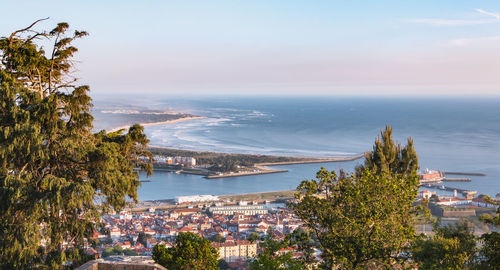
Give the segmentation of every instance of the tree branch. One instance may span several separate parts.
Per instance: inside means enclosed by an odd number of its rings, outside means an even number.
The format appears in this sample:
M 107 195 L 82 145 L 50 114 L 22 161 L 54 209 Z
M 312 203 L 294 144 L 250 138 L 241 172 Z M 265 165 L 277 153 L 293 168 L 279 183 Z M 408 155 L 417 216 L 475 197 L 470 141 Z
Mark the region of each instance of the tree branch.
M 49 19 L 51 17 L 46 17 L 48 18 L 39 19 L 37 20 L 27 27 L 19 30 L 14 31 L 9 37 L 9 48 L 11 47 L 13 38 L 14 38 L 17 33 L 25 32 L 25 31 L 29 30 L 38 23 L 45 20 Z

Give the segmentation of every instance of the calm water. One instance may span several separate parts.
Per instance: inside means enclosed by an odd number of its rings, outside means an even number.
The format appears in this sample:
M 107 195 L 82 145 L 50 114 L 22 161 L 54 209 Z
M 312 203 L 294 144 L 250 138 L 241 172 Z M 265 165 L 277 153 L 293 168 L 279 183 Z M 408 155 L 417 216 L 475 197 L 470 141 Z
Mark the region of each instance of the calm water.
M 185 149 L 264 154 L 315 156 L 336 156 L 357 154 L 371 149 L 375 138 L 386 124 L 393 126 L 395 139 L 405 143 L 408 136 L 414 137 L 421 167 L 450 171 L 485 172 L 487 177 L 472 177 L 472 183 L 450 183 L 446 185 L 476 190 L 480 193 L 494 195 L 500 192 L 500 99 L 380 99 L 319 97 L 311 98 L 297 97 L 293 98 L 273 97 L 230 97 L 194 98 L 181 98 L 158 99 L 149 106 L 157 108 L 169 108 L 205 116 L 205 119 L 160 126 L 146 127 L 151 144 Z M 156 173 L 149 179 L 153 182 L 143 184 L 139 191 L 140 200 L 171 198 L 178 195 L 207 194 L 219 195 L 291 189 L 295 188 L 301 180 L 313 178 L 321 165 L 331 170 L 351 170 L 358 162 L 337 163 L 279 166 L 289 170 L 287 173 L 208 180 L 198 176 L 167 173 Z

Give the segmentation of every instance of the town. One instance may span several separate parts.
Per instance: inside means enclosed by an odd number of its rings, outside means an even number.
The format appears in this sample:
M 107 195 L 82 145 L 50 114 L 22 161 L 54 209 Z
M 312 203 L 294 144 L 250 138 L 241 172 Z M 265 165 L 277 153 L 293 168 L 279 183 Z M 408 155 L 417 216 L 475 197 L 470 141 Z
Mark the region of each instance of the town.
M 281 240 L 305 224 L 283 203 L 271 203 L 267 201 L 260 205 L 257 201 L 222 201 L 218 196 L 208 195 L 196 195 L 194 196 L 179 196 L 165 208 L 156 209 L 151 203 L 145 203 L 141 206 L 150 205 L 148 209 L 131 209 L 103 216 L 102 221 L 105 228 L 101 231 L 96 231 L 88 241 L 86 249 L 86 253 L 96 258 L 106 258 L 111 259 L 116 255 L 132 255 L 151 256 L 153 247 L 160 244 L 164 244 L 168 247 L 175 246 L 175 240 L 179 233 L 191 232 L 211 241 L 213 247 L 217 247 L 219 254 L 219 259 L 227 262 L 231 268 L 245 269 L 249 260 L 259 252 L 258 239 L 272 231 L 274 239 Z M 487 202 L 482 198 L 460 198 L 456 196 L 443 196 L 427 190 L 421 190 L 417 201 L 424 199 L 431 201 L 430 208 L 434 216 L 453 219 L 459 217 L 476 216 L 476 210 L 487 211 L 492 211 L 496 205 Z M 293 252 L 293 256 L 298 256 L 299 252 L 293 248 L 289 248 L 280 252 Z M 419 233 L 429 233 L 421 226 L 417 226 Z
M 103 216 L 104 230 L 95 232 L 88 242 L 86 253 L 98 258 L 121 254 L 150 256 L 155 245 L 164 244 L 168 247 L 175 245 L 175 239 L 180 232 L 190 232 L 211 240 L 213 246 L 219 250 L 219 258 L 228 262 L 231 268 L 244 268 L 249 258 L 254 257 L 258 251 L 257 241 L 248 241 L 251 236 L 262 236 L 268 234 L 271 228 L 275 239 L 284 239 L 285 235 L 297 230 L 303 223 L 295 216 L 291 210 L 280 205 L 259 205 L 249 202 L 241 201 L 236 205 L 223 205 L 219 203 L 208 207 L 194 207 L 188 204 L 181 204 L 181 207 L 169 210 L 157 210 L 153 208 L 140 212 L 124 211 Z

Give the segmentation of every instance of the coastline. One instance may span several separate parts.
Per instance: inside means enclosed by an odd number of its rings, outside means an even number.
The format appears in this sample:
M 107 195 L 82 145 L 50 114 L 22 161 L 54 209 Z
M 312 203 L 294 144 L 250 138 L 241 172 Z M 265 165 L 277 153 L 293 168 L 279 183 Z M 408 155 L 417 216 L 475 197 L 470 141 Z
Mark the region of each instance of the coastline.
M 255 166 L 257 167 L 266 166 L 287 165 L 301 164 L 320 163 L 338 162 L 351 161 L 359 159 L 364 157 L 365 156 L 364 152 L 363 154 L 359 154 L 354 156 L 350 156 L 330 157 L 329 158 L 323 157 L 308 157 L 308 159 L 294 161 L 272 162 L 256 163 Z M 295 158 L 299 158 L 301 157 L 297 157 Z
M 287 201 L 293 200 L 296 190 L 280 190 L 276 191 L 269 191 L 250 193 L 231 194 L 223 195 L 218 195 L 219 199 L 226 205 L 234 205 L 238 201 L 254 201 L 261 204 L 269 202 L 270 203 L 283 203 Z M 132 204 L 125 208 L 128 210 L 135 212 L 146 211 L 151 208 L 158 210 L 167 210 L 185 208 L 190 205 L 194 207 L 202 207 L 205 205 L 215 203 L 213 202 L 200 202 L 177 204 L 174 201 L 174 197 L 169 199 L 153 200 L 148 200 L 140 201 L 136 204 Z
M 172 124 L 180 122 L 198 119 L 202 119 L 206 117 L 202 116 L 191 116 L 189 117 L 184 117 L 172 120 L 169 120 L 157 122 L 137 123 L 135 124 L 138 124 L 144 127 L 160 125 L 167 124 Z M 114 128 L 112 128 L 107 132 L 114 132 L 122 129 L 126 129 L 130 128 L 133 124 L 129 124 L 131 125 L 126 125 Z
M 261 163 L 257 163 L 253 166 L 260 171 L 245 172 L 229 173 L 220 174 L 216 175 L 208 175 L 204 177 L 210 179 L 225 178 L 246 176 L 267 174 L 289 172 L 285 169 L 274 169 L 266 166 L 289 165 L 301 164 L 320 163 L 325 163 L 336 162 L 351 161 L 359 159 L 365 156 L 363 154 L 348 157 L 316 158 L 312 158 L 305 160 L 295 161 L 273 162 Z

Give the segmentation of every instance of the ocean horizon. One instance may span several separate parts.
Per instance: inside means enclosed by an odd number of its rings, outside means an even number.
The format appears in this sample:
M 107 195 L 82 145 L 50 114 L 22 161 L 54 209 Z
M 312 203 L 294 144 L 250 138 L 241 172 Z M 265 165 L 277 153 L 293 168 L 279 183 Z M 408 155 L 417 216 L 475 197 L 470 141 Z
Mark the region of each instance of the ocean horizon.
M 485 173 L 484 177 L 472 177 L 472 182 L 467 183 L 451 182 L 446 186 L 475 190 L 479 193 L 494 196 L 500 192 L 500 98 L 404 98 L 306 97 L 232 96 L 198 97 L 158 97 L 144 107 L 173 110 L 206 117 L 205 118 L 170 124 L 145 127 L 151 145 L 191 150 L 272 155 L 313 156 L 350 156 L 370 151 L 376 138 L 385 125 L 392 126 L 395 140 L 405 145 L 408 137 L 413 137 L 421 169 L 427 168 L 445 171 L 474 172 Z M 249 176 L 214 180 L 208 180 L 198 176 L 157 172 L 139 190 L 140 200 L 165 199 L 180 195 L 208 194 L 219 195 L 293 189 L 303 180 L 313 178 L 321 166 L 331 169 L 351 171 L 361 161 L 332 163 L 280 166 L 290 172 L 270 175 Z

